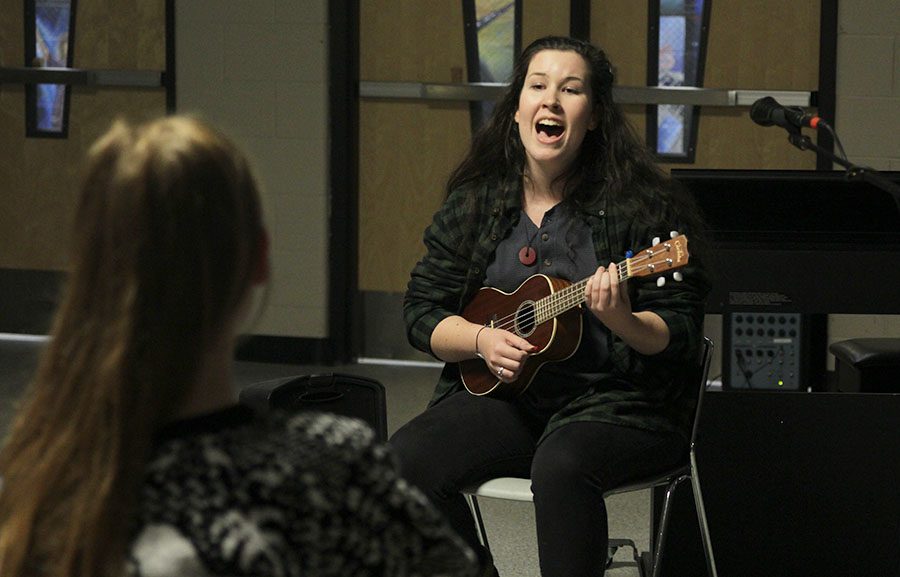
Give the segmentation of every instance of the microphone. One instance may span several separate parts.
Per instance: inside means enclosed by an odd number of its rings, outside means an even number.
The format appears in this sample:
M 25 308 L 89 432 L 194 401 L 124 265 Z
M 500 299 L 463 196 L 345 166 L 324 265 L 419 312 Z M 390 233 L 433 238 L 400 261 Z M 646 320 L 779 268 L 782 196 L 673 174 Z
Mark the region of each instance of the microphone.
M 755 101 L 751 108 L 750 116 L 753 121 L 762 126 L 769 126 L 776 125 L 787 129 L 808 127 L 816 129 L 823 121 L 819 116 L 809 113 L 798 107 L 786 107 L 779 104 L 774 98 L 768 96 Z

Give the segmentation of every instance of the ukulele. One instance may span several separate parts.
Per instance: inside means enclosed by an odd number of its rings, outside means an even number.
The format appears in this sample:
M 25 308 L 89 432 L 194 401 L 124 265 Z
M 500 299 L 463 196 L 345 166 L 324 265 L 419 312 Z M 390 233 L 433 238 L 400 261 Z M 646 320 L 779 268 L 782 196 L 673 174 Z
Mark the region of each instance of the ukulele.
M 517 396 L 525 391 L 541 367 L 546 363 L 564 360 L 572 356 L 579 346 L 582 334 L 581 304 L 585 302 L 585 288 L 589 277 L 575 283 L 541 274 L 536 274 L 526 279 L 512 294 L 490 287 L 482 287 L 460 315 L 468 321 L 491 328 L 504 329 L 528 340 L 537 349 L 525 359 L 521 373 L 515 381 L 504 382 L 491 372 L 482 358 L 468 359 L 459 363 L 463 384 L 471 394 L 510 398 Z M 618 263 L 619 281 L 623 282 L 629 278 L 662 274 L 686 265 L 689 257 L 687 237 L 673 232 L 673 238 L 660 243 L 654 238 L 654 245 Z M 658 286 L 663 286 L 666 278 L 660 277 L 657 281 Z M 681 272 L 674 272 L 673 278 L 681 281 Z

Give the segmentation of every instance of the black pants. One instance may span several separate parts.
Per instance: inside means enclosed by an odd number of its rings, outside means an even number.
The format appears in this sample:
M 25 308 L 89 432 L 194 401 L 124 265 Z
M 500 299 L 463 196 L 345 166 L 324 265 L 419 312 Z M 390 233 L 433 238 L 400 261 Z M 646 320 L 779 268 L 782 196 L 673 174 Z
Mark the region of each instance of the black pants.
M 532 477 L 540 563 L 543 577 L 598 575 L 606 561 L 608 533 L 603 492 L 629 481 L 659 472 L 677 464 L 687 451 L 686 442 L 678 436 L 596 422 L 575 422 L 559 428 L 537 446 L 544 424 L 528 419 L 513 403 L 459 392 L 430 408 L 397 431 L 390 440 L 399 458 L 403 477 L 421 489 L 444 514 L 462 537 L 477 551 L 481 550 L 469 508 L 460 492 L 462 487 L 500 476 Z

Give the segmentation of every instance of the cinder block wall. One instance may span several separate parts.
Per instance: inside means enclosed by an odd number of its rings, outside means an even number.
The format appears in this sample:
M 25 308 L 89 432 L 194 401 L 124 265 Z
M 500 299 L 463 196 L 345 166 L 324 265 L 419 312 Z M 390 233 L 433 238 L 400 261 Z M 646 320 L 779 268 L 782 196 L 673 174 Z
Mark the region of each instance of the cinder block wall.
M 839 0 L 837 73 L 837 106 L 834 124 L 851 162 L 883 170 L 900 170 L 900 3 L 895 0 Z M 828 331 L 829 343 L 855 337 L 900 337 L 900 315 L 830 315 Z M 846 263 L 846 274 L 864 274 L 852 271 L 851 263 Z M 833 369 L 833 357 L 828 354 L 828 368 Z M 836 270 L 845 268 L 840 262 Z
M 273 278 L 263 315 L 251 329 L 254 334 L 325 339 L 328 335 L 328 197 L 328 81 L 327 4 L 325 0 L 261 0 L 250 2 L 211 0 L 176 2 L 177 111 L 197 114 L 223 128 L 249 153 L 262 184 L 267 223 L 271 237 Z

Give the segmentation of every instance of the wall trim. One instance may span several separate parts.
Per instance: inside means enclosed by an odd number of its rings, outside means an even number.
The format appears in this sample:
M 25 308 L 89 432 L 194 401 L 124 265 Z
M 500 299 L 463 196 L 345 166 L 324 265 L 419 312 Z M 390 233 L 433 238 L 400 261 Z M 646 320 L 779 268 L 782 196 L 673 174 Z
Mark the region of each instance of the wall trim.
M 166 0 L 165 5 L 165 69 L 163 73 L 163 83 L 166 93 L 166 109 L 168 114 L 174 114 L 177 109 L 176 84 L 176 49 L 175 0 Z
M 312 338 L 253 335 L 241 338 L 235 353 L 235 360 L 242 361 L 287 364 L 319 364 L 332 365 L 339 361 L 334 353 L 335 348 L 331 339 L 322 339 Z
M 838 25 L 838 0 L 821 0 L 820 9 L 820 24 L 819 67 L 817 100 L 815 104 L 819 116 L 827 120 L 837 131 L 836 106 L 836 83 L 837 61 Z M 816 145 L 827 152 L 834 152 L 834 142 L 830 133 L 826 130 L 816 132 Z M 832 161 L 823 154 L 817 154 L 817 170 L 830 170 L 834 168 Z
M 333 361 L 348 362 L 358 355 L 360 348 L 361 320 L 359 316 L 358 265 L 358 168 L 359 0 L 347 0 L 343 2 L 328 2 L 328 17 L 330 149 L 329 154 L 330 206 L 328 323 L 330 355 Z
M 33 335 L 48 335 L 58 304 L 66 273 L 61 271 L 9 268 L 0 268 L 0 333 L 9 333 Z
M 581 40 L 591 42 L 591 32 L 590 28 L 591 22 L 590 18 L 591 14 L 591 0 L 570 0 L 570 20 L 569 33 L 571 37 Z

